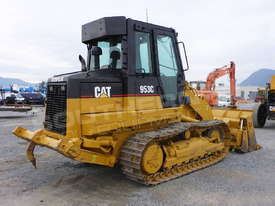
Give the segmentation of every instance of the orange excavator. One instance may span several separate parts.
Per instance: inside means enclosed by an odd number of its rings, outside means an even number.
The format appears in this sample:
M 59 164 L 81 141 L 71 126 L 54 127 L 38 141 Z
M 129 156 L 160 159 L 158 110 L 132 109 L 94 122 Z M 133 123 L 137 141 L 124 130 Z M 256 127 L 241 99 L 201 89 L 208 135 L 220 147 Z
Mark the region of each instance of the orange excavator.
M 215 70 L 208 75 L 207 80 L 206 82 L 202 81 L 192 81 L 190 82 L 191 86 L 197 89 L 199 95 L 204 96 L 205 100 L 209 103 L 210 106 L 217 106 L 218 104 L 218 95 L 216 91 L 215 93 L 215 81 L 219 78 L 227 74 L 229 74 L 230 82 L 230 96 L 231 106 L 235 106 L 236 102 L 237 102 L 236 93 L 236 84 L 235 73 L 236 67 L 235 63 L 231 60 L 230 65 L 231 66 L 226 65 L 220 68 L 215 69 Z

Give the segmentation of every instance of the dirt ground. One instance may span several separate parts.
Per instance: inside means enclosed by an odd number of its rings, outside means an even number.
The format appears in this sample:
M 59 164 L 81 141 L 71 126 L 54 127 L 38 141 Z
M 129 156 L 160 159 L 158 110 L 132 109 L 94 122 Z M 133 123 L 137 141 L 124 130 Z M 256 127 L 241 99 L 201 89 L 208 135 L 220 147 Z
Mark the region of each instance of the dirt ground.
M 22 114 L 7 118 L 0 114 L 0 206 L 7 206 L 83 206 L 161 206 L 206 205 L 232 205 L 236 206 L 241 205 L 248 206 L 255 205 L 275 205 L 275 121 L 269 122 L 265 129 L 256 129 L 258 143 L 263 146 L 263 150 L 245 154 L 238 154 L 232 153 L 220 163 L 169 182 L 152 187 L 147 187 L 127 180 L 120 172 L 119 168 L 110 168 L 94 165 L 83 164 L 66 158 L 56 152 L 41 147 L 36 149 L 37 161 L 37 170 L 25 158 L 26 142 L 15 137 L 11 132 L 17 126 L 22 126 L 34 130 L 42 127 L 43 113 L 41 108 L 36 108 L 37 114 Z

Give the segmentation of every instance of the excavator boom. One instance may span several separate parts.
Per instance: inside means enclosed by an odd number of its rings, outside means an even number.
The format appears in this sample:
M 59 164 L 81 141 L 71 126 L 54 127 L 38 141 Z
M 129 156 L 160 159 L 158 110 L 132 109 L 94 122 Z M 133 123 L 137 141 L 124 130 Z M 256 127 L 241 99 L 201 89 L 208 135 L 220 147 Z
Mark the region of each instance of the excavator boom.
M 235 74 L 236 66 L 234 62 L 232 60 L 230 63 L 230 67 L 229 67 L 226 65 L 220 68 L 215 69 L 215 70 L 208 75 L 205 88 L 205 91 L 214 91 L 215 89 L 215 83 L 217 79 L 227 74 L 229 74 L 230 82 L 230 91 L 231 101 L 231 105 L 235 105 L 237 100 L 236 97 L 236 81 Z

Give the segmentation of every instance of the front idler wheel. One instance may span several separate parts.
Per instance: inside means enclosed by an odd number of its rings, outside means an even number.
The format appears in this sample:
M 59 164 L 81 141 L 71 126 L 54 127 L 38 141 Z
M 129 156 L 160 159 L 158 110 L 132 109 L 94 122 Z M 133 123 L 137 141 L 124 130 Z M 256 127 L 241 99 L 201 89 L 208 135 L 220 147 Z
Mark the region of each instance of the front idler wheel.
M 147 174 L 153 174 L 159 171 L 161 168 L 163 164 L 164 156 L 163 151 L 160 145 L 156 143 L 151 143 L 153 144 L 148 145 L 143 154 L 141 164 L 143 171 Z

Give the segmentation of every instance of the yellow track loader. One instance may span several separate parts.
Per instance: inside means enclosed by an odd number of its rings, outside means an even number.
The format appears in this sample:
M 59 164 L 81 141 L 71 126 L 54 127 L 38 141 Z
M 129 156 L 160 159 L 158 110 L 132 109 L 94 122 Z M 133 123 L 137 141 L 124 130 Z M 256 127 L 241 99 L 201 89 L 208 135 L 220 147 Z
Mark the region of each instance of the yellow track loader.
M 47 99 L 44 128 L 33 132 L 18 126 L 13 132 L 17 136 L 30 142 L 27 151 L 27 158 L 36 166 L 36 161 L 33 153 L 36 145 L 44 146 L 57 151 L 67 157 L 78 161 L 112 167 L 119 164 L 123 173 L 130 179 L 148 185 L 161 183 L 216 163 L 224 158 L 230 150 L 245 152 L 256 150 L 260 148 L 256 142 L 252 119 L 252 112 L 234 109 L 215 109 L 210 107 L 185 80 L 185 71 L 189 68 L 183 43 L 177 41 L 177 34 L 174 29 L 125 18 L 126 17 L 105 17 L 82 26 L 82 42 L 87 45 L 87 64 L 83 57 L 79 56 L 82 67 L 81 71 L 54 76 L 48 80 Z M 184 53 L 184 61 L 187 66 L 183 66 L 180 54 L 180 47 Z

